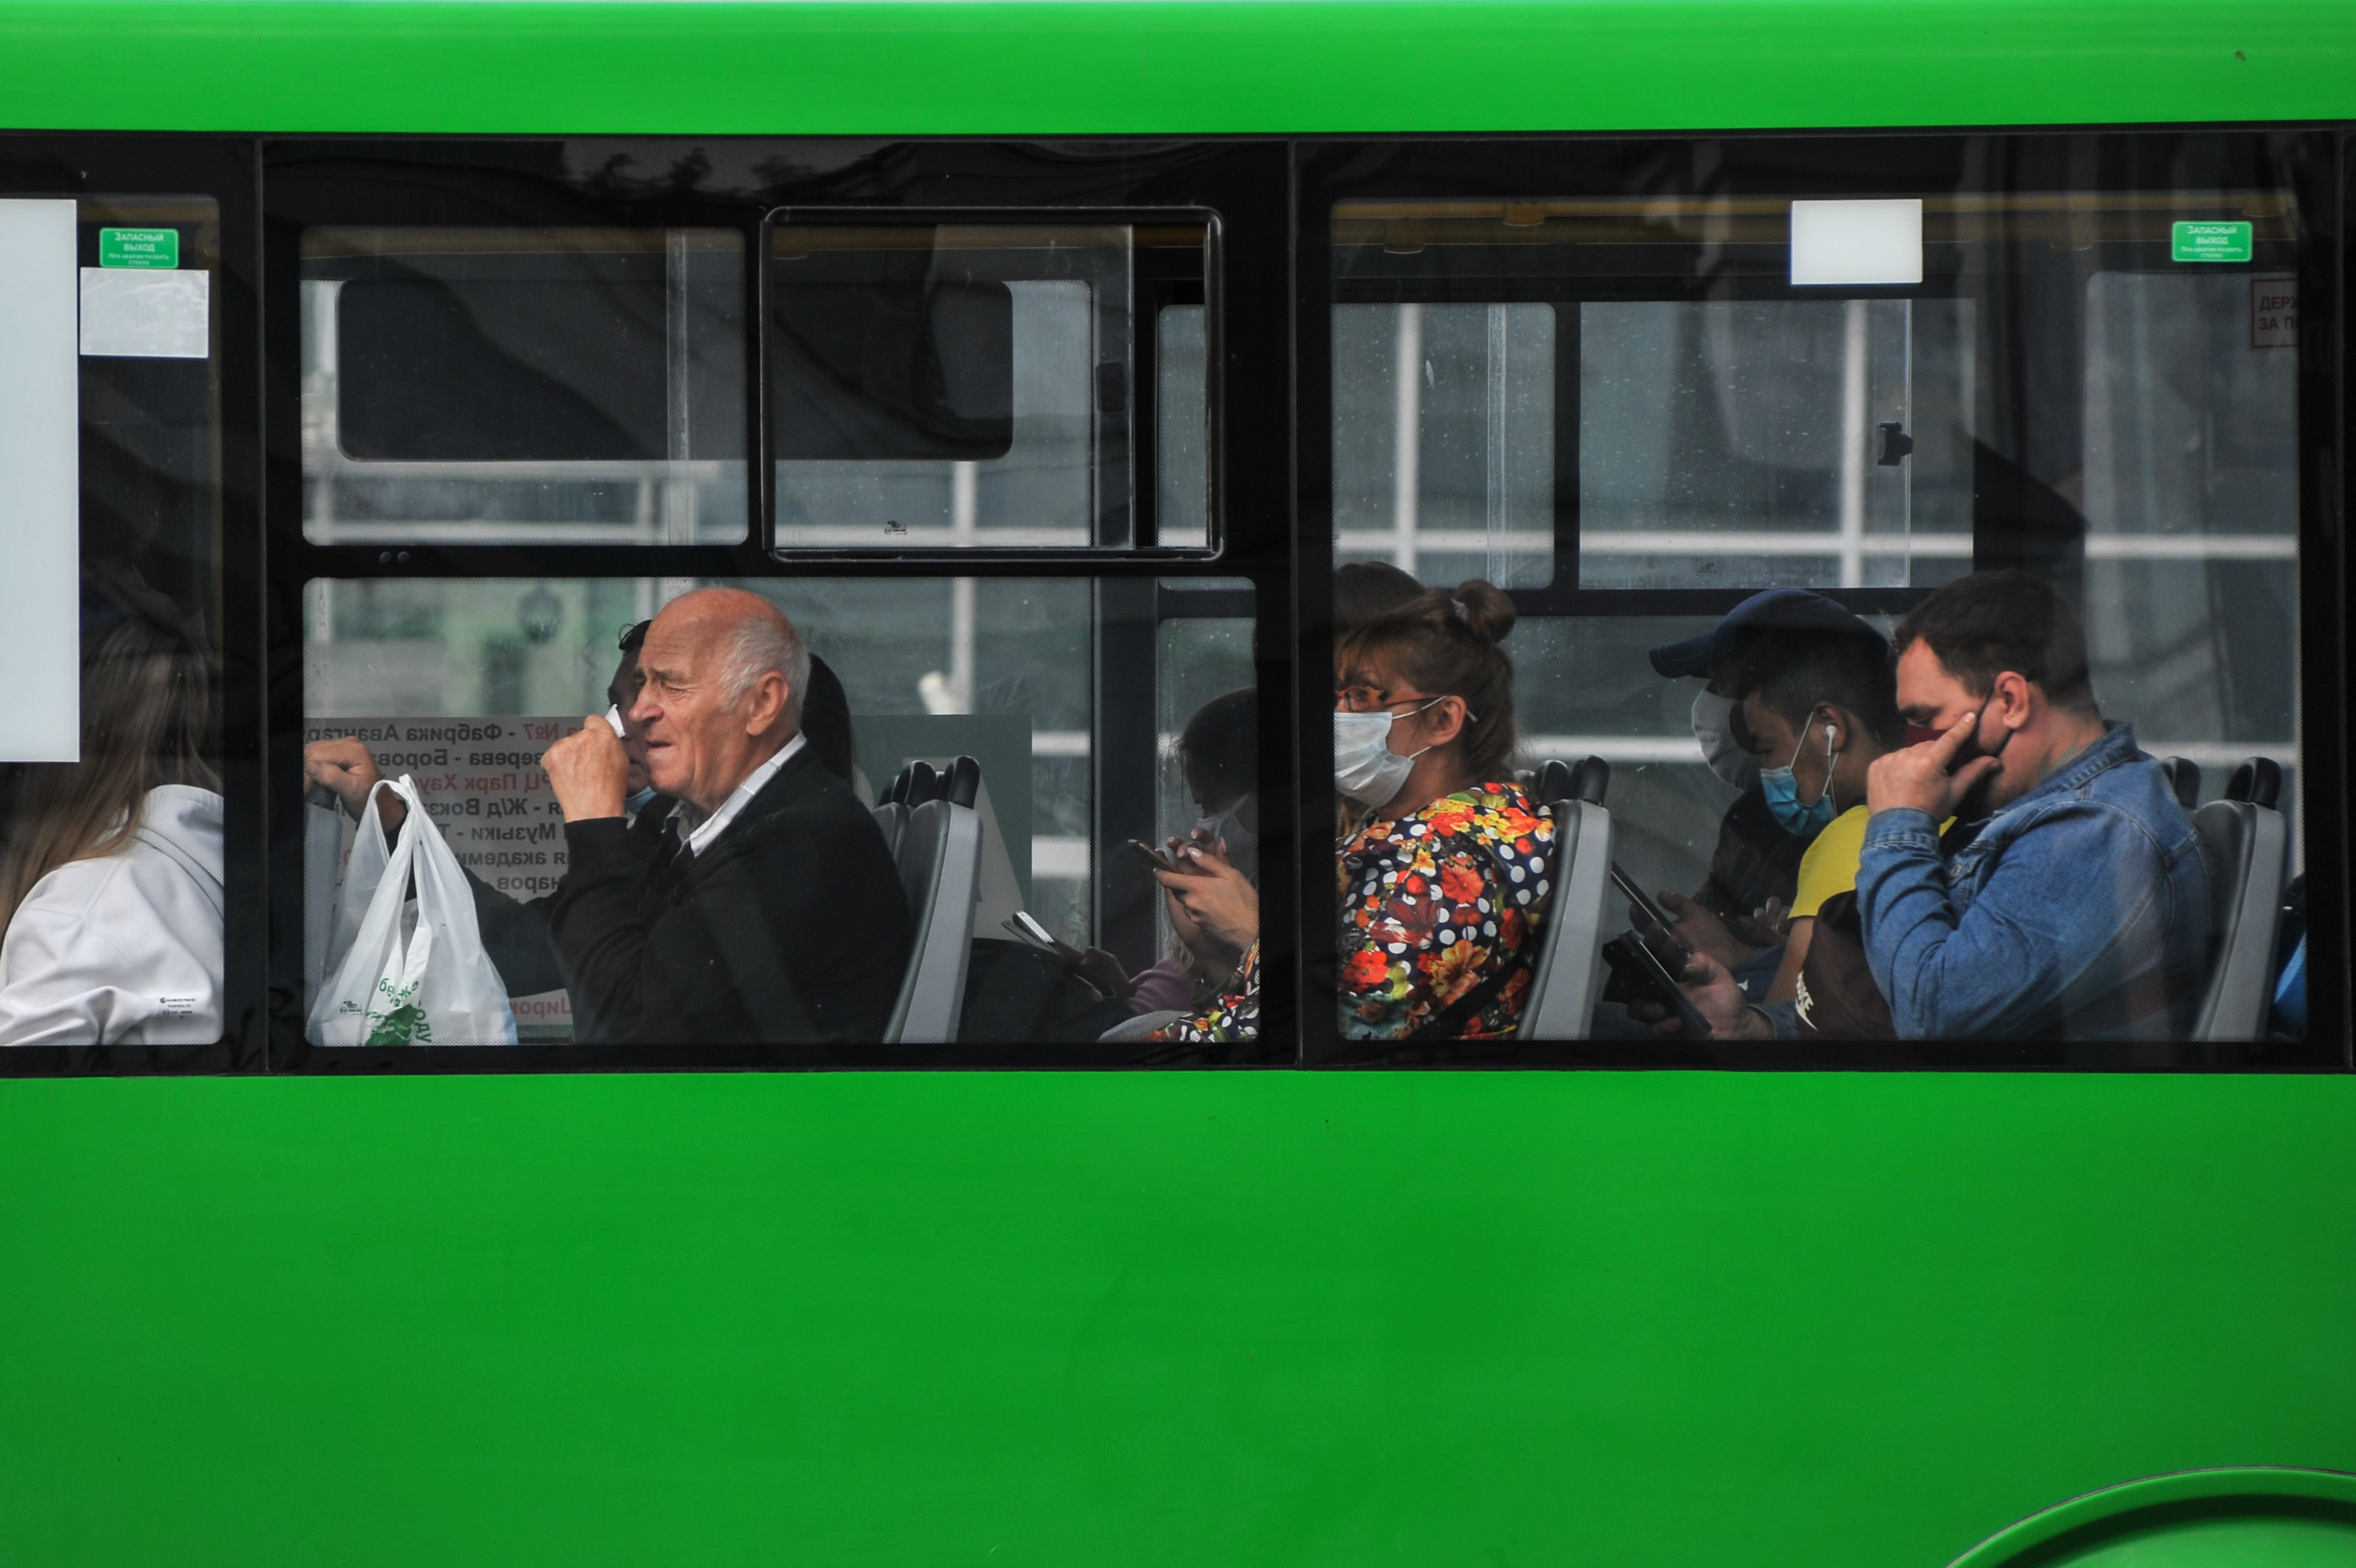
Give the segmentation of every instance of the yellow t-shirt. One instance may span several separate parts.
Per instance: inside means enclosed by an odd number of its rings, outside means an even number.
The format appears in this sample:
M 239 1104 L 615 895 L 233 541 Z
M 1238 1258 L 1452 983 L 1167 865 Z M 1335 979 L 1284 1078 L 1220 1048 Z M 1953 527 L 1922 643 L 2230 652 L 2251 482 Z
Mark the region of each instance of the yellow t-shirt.
M 1810 844 L 1800 864 L 1791 918 L 1815 918 L 1827 899 L 1855 888 L 1860 864 L 1863 839 L 1869 818 L 1867 806 L 1860 804 L 1837 816 Z M 1940 826 L 1942 834 L 1954 824 L 1953 817 Z

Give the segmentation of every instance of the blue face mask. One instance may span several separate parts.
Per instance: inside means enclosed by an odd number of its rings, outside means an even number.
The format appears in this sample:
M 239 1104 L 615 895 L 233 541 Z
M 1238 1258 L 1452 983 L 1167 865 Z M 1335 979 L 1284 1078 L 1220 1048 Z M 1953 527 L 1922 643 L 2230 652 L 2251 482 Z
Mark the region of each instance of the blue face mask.
M 1834 727 L 1826 725 L 1826 778 L 1815 801 L 1804 803 L 1798 799 L 1798 790 L 1791 762 L 1776 769 L 1763 769 L 1759 777 L 1765 801 L 1778 824 L 1791 835 L 1812 839 L 1834 821 L 1836 815 L 1830 786 L 1834 752 L 1833 746 Z M 1799 749 L 1796 745 L 1792 761 L 1795 763 Z M 1805 745 L 1804 731 L 1799 744 Z

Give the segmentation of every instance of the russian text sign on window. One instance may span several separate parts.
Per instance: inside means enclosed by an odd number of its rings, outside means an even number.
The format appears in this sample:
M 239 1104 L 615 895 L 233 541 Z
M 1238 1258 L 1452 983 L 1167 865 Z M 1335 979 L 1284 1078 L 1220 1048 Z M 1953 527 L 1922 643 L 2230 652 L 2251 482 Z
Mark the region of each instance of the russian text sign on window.
M 2172 260 L 2181 263 L 2247 263 L 2253 258 L 2254 227 L 2251 221 L 2199 221 L 2179 220 L 2172 225 Z
M 99 232 L 99 253 L 101 268 L 177 269 L 178 263 L 179 232 L 175 229 L 102 228 Z
M 2294 276 L 2253 277 L 2250 285 L 2250 342 L 2253 349 L 2297 347 L 2297 283 Z

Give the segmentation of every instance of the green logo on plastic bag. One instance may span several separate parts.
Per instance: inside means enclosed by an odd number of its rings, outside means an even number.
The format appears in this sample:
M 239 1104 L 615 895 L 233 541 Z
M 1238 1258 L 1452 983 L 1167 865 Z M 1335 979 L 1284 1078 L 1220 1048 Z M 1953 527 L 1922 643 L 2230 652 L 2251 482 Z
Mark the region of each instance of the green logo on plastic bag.
M 376 989 L 390 1004 L 382 1009 L 371 1009 L 366 1015 L 369 1032 L 364 1045 L 371 1047 L 433 1043 L 430 1020 L 413 1000 L 417 988 L 414 984 L 397 992 L 390 981 L 380 979 Z

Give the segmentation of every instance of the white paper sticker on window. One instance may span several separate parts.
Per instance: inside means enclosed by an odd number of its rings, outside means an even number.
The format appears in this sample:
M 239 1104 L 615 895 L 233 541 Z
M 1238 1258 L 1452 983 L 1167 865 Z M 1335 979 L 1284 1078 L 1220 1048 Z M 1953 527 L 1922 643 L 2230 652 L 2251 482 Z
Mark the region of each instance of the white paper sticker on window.
M 0 539 L 6 569 L 0 571 L 0 625 L 7 626 L 13 676 L 11 699 L 0 704 L 0 762 L 71 762 L 79 759 L 79 364 L 74 353 L 73 282 L 77 209 L 70 199 L 0 199 Z
M 1794 201 L 1791 206 L 1790 282 L 1795 285 L 1918 285 L 1923 280 L 1922 204 L 1920 199 Z
M 206 359 L 209 355 L 209 272 L 201 270 L 135 270 L 81 268 L 80 273 L 80 353 L 89 356 Z

